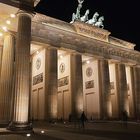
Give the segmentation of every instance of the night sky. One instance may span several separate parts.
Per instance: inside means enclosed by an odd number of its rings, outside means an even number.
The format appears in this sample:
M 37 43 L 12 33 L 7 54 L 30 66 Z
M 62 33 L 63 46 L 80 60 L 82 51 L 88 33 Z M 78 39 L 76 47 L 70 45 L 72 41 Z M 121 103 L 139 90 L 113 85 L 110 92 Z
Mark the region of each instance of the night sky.
M 104 16 L 105 19 L 104 24 L 106 30 L 110 31 L 112 36 L 131 42 L 136 44 L 135 50 L 140 50 L 140 7 L 138 3 L 138 0 L 111 0 L 85 0 L 83 4 L 83 6 L 81 10 L 81 13 L 83 16 L 87 8 L 88 9 L 90 10 L 89 19 L 91 18 L 96 11 L 101 15 L 99 16 Z M 37 6 L 35 9 L 37 13 L 38 12 L 64 21 L 69 22 L 71 21 L 72 13 L 75 12 L 78 4 L 77 0 L 42 0 Z

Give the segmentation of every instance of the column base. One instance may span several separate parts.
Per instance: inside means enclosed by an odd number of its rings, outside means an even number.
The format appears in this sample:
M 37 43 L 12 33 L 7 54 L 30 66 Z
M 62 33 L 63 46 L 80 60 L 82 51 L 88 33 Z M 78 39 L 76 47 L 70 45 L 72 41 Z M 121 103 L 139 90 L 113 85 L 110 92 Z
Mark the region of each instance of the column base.
M 23 123 L 15 122 L 11 122 L 7 128 L 8 130 L 13 131 L 19 133 L 29 133 L 33 132 L 33 130 L 32 123 Z

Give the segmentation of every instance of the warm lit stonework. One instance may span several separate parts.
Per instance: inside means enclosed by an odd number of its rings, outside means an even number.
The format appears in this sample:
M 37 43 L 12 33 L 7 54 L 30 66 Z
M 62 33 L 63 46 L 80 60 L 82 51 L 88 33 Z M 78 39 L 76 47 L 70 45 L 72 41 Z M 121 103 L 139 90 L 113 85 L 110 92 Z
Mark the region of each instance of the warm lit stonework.
M 111 32 L 88 24 L 76 21 L 72 24 L 39 14 L 32 11 L 33 2 L 27 0 L 26 3 L 22 3 L 19 11 L 19 2 L 15 3 L 15 7 L 11 6 L 13 1 L 4 0 L 0 5 L 0 32 L 2 32 L 0 39 L 0 123 L 7 123 L 10 130 L 32 130 L 31 121 L 34 120 L 45 120 L 49 121 L 60 120 L 68 120 L 71 114 L 73 120 L 78 118 L 84 109 L 88 119 L 113 119 L 120 119 L 123 109 L 127 111 L 130 119 L 139 119 L 140 113 L 140 53 L 134 50 L 135 44 L 116 38 L 111 36 Z M 7 27 L 2 30 L 3 23 L 6 24 L 6 20 L 10 20 L 10 24 L 4 25 Z M 10 14 L 16 14 L 16 17 L 10 17 Z M 35 1 L 36 4 L 39 1 Z

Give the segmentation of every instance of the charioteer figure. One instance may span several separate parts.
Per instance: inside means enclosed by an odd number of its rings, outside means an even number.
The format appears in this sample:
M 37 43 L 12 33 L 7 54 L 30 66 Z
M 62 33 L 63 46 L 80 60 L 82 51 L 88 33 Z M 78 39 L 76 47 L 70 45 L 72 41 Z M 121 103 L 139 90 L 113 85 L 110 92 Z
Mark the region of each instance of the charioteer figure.
M 72 23 L 76 20 L 80 20 L 80 11 L 82 7 L 82 2 L 83 4 L 84 0 L 78 0 L 78 4 L 79 3 L 75 14 L 74 12 L 72 15 L 72 21 L 69 23 Z

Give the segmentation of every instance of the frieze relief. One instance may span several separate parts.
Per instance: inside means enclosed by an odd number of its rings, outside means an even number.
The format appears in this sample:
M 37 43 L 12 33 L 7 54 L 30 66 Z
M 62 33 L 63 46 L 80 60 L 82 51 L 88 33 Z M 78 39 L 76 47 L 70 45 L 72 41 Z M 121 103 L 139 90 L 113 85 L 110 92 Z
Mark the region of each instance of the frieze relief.
M 43 82 L 43 73 L 41 73 L 33 77 L 33 85 L 36 85 L 42 82 Z
M 65 86 L 69 84 L 69 77 L 67 76 L 59 79 L 58 80 L 58 87 L 60 87 Z
M 76 31 L 78 34 L 92 38 L 93 38 L 104 41 L 108 42 L 108 37 L 110 33 L 111 32 L 109 32 L 106 30 L 101 29 L 87 24 L 83 24 L 82 22 L 79 22 L 77 21 L 73 23 L 74 26 Z
M 114 49 L 112 50 L 110 50 L 108 51 L 109 55 L 117 56 L 123 58 L 132 60 L 139 61 L 138 59 L 139 59 L 137 56 L 130 54 L 127 53 L 127 55 L 125 51 L 121 51 L 116 49 L 117 50 Z
M 84 49 L 86 53 L 91 53 L 92 51 L 92 54 L 98 55 L 102 57 L 103 55 L 103 57 L 106 56 L 106 58 L 109 58 L 107 59 L 117 57 L 116 59 L 118 60 L 123 59 L 125 59 L 129 61 L 129 60 L 136 61 L 139 63 L 140 63 L 140 56 L 134 52 L 127 52 L 127 50 L 117 49 L 119 48 L 113 48 L 106 46 L 101 46 L 97 45 L 99 46 L 93 45 L 95 46 L 90 45 L 86 47 L 88 48 L 86 50 L 86 48 Z
M 95 88 L 94 87 L 94 80 L 89 81 L 85 82 L 85 89 Z

